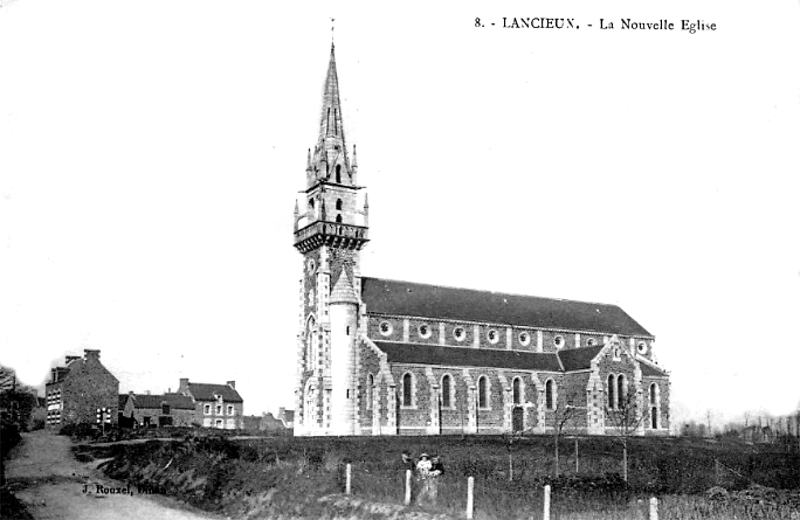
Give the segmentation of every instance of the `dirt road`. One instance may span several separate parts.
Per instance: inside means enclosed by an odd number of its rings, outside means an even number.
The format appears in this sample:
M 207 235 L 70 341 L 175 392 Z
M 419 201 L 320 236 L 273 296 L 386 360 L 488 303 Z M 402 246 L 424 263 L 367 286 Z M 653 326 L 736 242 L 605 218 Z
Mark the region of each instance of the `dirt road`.
M 23 441 L 12 453 L 6 467 L 7 483 L 20 500 L 24 502 L 36 520 L 79 520 L 136 519 L 207 520 L 220 518 L 207 514 L 187 511 L 185 506 L 167 496 L 136 494 L 136 489 L 132 487 L 133 495 L 97 493 L 98 484 L 106 488 L 126 487 L 123 483 L 116 482 L 103 476 L 96 468 L 98 463 L 80 463 L 72 455 L 70 438 L 41 431 L 24 434 Z

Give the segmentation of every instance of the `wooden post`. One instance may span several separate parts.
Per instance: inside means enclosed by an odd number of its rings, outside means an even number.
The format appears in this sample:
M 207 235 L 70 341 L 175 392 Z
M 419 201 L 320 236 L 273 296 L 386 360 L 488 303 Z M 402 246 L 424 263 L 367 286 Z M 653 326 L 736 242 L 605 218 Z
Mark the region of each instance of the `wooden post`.
M 406 469 L 405 488 L 404 505 L 409 506 L 411 502 L 411 496 L 412 476 L 412 472 L 409 468 L 407 471 Z
M 473 495 L 474 491 L 474 477 L 469 476 L 468 479 L 468 489 L 467 500 L 466 515 L 467 520 L 473 520 L 474 499 Z
M 346 487 L 345 491 L 347 495 L 351 495 L 351 465 L 349 462 L 346 466 Z
M 649 520 L 658 520 L 658 501 L 655 497 L 651 497 L 649 504 Z
M 575 441 L 575 473 L 578 474 L 579 470 L 579 454 L 578 439 L 576 436 Z
M 550 520 L 550 498 L 551 488 L 549 484 L 544 487 L 544 505 L 543 520 Z

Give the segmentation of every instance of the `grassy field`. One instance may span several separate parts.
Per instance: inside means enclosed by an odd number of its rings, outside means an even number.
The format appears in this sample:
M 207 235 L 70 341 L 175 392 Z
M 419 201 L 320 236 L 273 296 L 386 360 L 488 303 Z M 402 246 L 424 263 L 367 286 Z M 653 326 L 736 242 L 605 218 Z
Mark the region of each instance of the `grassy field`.
M 400 454 L 405 449 L 416 455 L 424 451 L 441 455 L 446 468 L 437 504 L 411 508 L 418 513 L 439 513 L 461 518 L 465 511 L 467 476 L 475 478 L 475 519 L 542 518 L 544 484 L 552 486 L 552 519 L 647 519 L 648 498 L 658 496 L 660 519 L 751 519 L 761 518 L 800 520 L 800 456 L 794 451 L 768 446 L 673 438 L 642 438 L 629 441 L 629 485 L 621 480 L 621 447 L 613 439 L 596 437 L 578 439 L 579 468 L 576 474 L 573 438 L 561 440 L 561 478 L 554 479 L 553 440 L 550 436 L 519 439 L 472 437 L 362 438 L 358 439 L 274 438 L 235 441 L 224 438 L 187 432 L 187 438 L 174 442 L 151 442 L 102 448 L 80 447 L 79 456 L 115 457 L 103 467 L 110 476 L 136 485 L 147 484 L 205 509 L 236 517 L 256 518 L 295 517 L 319 518 L 332 516 L 331 505 L 318 502 L 320 497 L 343 492 L 345 464 L 351 463 L 353 497 L 376 503 L 402 504 L 404 490 Z M 361 506 L 350 511 L 339 509 L 339 517 L 385 518 L 391 514 Z

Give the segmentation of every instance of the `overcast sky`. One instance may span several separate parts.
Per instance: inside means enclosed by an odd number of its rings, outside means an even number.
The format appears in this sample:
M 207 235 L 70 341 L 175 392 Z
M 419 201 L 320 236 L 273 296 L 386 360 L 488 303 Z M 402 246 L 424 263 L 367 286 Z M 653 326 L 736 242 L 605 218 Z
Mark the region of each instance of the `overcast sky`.
M 359 181 L 369 189 L 371 240 L 361 257 L 363 275 L 544 296 L 619 304 L 656 337 L 658 362 L 671 371 L 675 416 L 732 415 L 755 407 L 782 414 L 798 406 L 800 259 L 798 190 L 800 123 L 800 3 L 793 1 L 741 2 L 488 2 L 437 7 L 435 2 L 347 5 L 333 2 L 295 6 L 270 2 L 20 0 L 0 3 L 0 363 L 14 367 L 25 384 L 40 385 L 63 355 L 95 347 L 126 391 L 175 391 L 182 376 L 200 382 L 237 381 L 248 415 L 293 404 L 300 255 L 292 247 L 292 212 L 296 193 L 304 187 L 305 151 L 315 143 L 331 37 L 330 17 L 336 17 L 335 42 L 347 141 L 358 145 Z M 573 18 L 578 30 L 502 29 L 503 16 Z M 642 21 L 672 20 L 674 32 L 620 30 L 621 17 Z M 716 23 L 717 30 L 692 34 L 679 30 L 682 18 Z M 599 30 L 600 17 L 615 24 L 615 30 Z

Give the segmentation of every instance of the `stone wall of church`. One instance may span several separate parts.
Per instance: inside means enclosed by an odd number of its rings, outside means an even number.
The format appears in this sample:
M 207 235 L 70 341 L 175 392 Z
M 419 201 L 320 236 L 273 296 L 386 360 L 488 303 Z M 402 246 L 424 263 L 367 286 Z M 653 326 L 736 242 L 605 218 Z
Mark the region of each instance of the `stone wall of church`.
M 655 404 L 657 408 L 658 418 L 658 427 L 656 431 L 652 427 L 652 418 L 648 414 L 644 425 L 646 434 L 668 434 L 670 425 L 670 386 L 668 378 L 664 377 L 642 377 L 642 390 L 643 402 L 645 413 L 650 414 L 654 404 L 651 400 L 651 396 L 650 392 L 652 383 L 657 385 L 657 398 Z
M 358 347 L 361 366 L 359 372 L 359 379 L 357 383 L 360 389 L 358 405 L 359 409 L 360 425 L 363 433 L 371 433 L 373 425 L 373 410 L 375 406 L 374 396 L 378 398 L 377 408 L 379 415 L 380 424 L 385 425 L 387 421 L 387 398 L 386 394 L 388 387 L 386 381 L 382 381 L 380 370 L 380 359 L 377 353 L 362 341 Z M 370 389 L 370 376 L 372 376 L 372 386 Z

